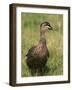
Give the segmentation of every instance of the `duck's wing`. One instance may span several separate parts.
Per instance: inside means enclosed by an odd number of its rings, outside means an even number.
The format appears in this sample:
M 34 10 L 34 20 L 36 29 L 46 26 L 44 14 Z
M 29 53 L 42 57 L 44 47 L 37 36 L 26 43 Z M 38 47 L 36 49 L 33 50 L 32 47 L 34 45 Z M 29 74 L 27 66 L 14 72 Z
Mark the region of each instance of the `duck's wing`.
M 30 57 L 35 58 L 40 56 L 38 55 L 42 56 L 46 56 L 49 57 L 50 55 L 48 49 L 46 47 L 41 53 L 38 47 L 37 46 L 33 46 L 33 47 L 29 49 L 27 55 L 26 53 L 27 58 L 32 58 Z
M 34 49 L 37 47 L 35 46 L 34 46 L 29 49 L 27 54 L 25 55 L 29 58 L 30 57 L 34 57 Z

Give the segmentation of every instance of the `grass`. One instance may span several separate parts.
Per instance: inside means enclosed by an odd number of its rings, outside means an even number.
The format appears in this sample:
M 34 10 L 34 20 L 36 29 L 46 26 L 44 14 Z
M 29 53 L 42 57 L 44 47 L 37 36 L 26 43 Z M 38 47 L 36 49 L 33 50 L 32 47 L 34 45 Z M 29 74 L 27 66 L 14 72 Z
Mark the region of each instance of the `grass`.
M 21 38 L 21 46 L 22 50 L 21 48 L 22 58 L 21 71 L 21 75 L 22 77 L 26 77 L 31 76 L 31 74 L 28 67 L 26 63 L 26 56 L 25 56 L 30 48 L 35 45 L 37 45 L 40 37 L 39 35 L 40 33 L 39 29 L 40 31 L 40 24 L 45 21 L 51 22 L 50 23 L 53 28 L 53 31 L 46 33 L 47 42 L 47 46 L 49 50 L 50 56 L 46 65 L 46 66 L 45 70 L 44 75 L 62 75 L 63 73 L 63 16 L 61 15 L 53 14 L 55 15 L 51 14 L 36 14 L 32 13 L 34 14 L 28 13 L 22 13 L 21 16 L 21 21 L 22 19 L 21 23 L 22 27 L 21 25 L 22 30 L 21 35 L 22 33 Z

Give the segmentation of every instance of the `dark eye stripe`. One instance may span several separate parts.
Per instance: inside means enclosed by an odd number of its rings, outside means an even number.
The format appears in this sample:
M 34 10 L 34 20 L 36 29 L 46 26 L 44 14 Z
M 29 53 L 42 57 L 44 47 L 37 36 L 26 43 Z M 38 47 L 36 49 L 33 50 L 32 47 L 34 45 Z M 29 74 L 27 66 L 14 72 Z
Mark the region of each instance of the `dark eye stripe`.
M 50 24 L 45 24 L 45 26 L 50 26 Z
M 50 26 L 51 28 L 51 25 L 47 22 L 43 22 L 42 24 L 41 22 L 40 28 L 44 23 L 44 26 Z

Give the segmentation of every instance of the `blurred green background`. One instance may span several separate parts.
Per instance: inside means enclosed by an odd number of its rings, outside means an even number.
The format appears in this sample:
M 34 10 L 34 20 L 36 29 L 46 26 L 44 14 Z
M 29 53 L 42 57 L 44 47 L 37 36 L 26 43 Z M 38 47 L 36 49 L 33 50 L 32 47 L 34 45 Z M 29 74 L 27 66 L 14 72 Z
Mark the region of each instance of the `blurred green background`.
M 35 13 L 21 13 L 21 49 L 22 57 L 21 61 L 22 59 L 21 64 L 21 75 L 22 77 L 26 77 L 31 76 L 31 74 L 27 65 L 26 64 L 26 56 L 25 56 L 30 48 L 33 46 L 38 44 L 40 37 L 40 24 L 45 21 L 48 21 L 51 25 L 53 27 L 53 31 L 46 33 L 47 45 L 50 55 L 50 56 L 46 65 L 46 66 L 45 70 L 46 69 L 44 73 L 44 76 L 49 75 L 49 76 L 54 75 L 62 75 L 63 73 L 63 15 L 57 14 L 41 14 L 37 13 L 39 14 Z

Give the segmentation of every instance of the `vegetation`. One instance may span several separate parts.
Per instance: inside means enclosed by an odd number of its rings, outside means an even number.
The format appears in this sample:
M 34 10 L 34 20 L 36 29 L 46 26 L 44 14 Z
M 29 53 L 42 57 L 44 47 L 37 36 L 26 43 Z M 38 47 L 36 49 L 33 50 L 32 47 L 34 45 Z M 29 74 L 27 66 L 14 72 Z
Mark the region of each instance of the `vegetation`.
M 21 26 L 22 24 L 21 29 L 22 29 L 21 36 L 21 48 L 22 58 L 21 71 L 21 75 L 22 77 L 26 77 L 31 76 L 31 74 L 27 65 L 26 64 L 26 55 L 28 51 L 32 46 L 37 45 L 40 38 L 40 24 L 45 21 L 48 21 L 51 25 L 53 27 L 53 31 L 46 33 L 47 42 L 47 46 L 49 50 L 50 56 L 47 63 L 45 68 L 43 69 L 45 69 L 44 76 L 47 75 L 47 76 L 50 75 L 62 75 L 63 73 L 63 15 L 53 14 L 42 14 L 26 13 L 22 13 L 21 16 Z

